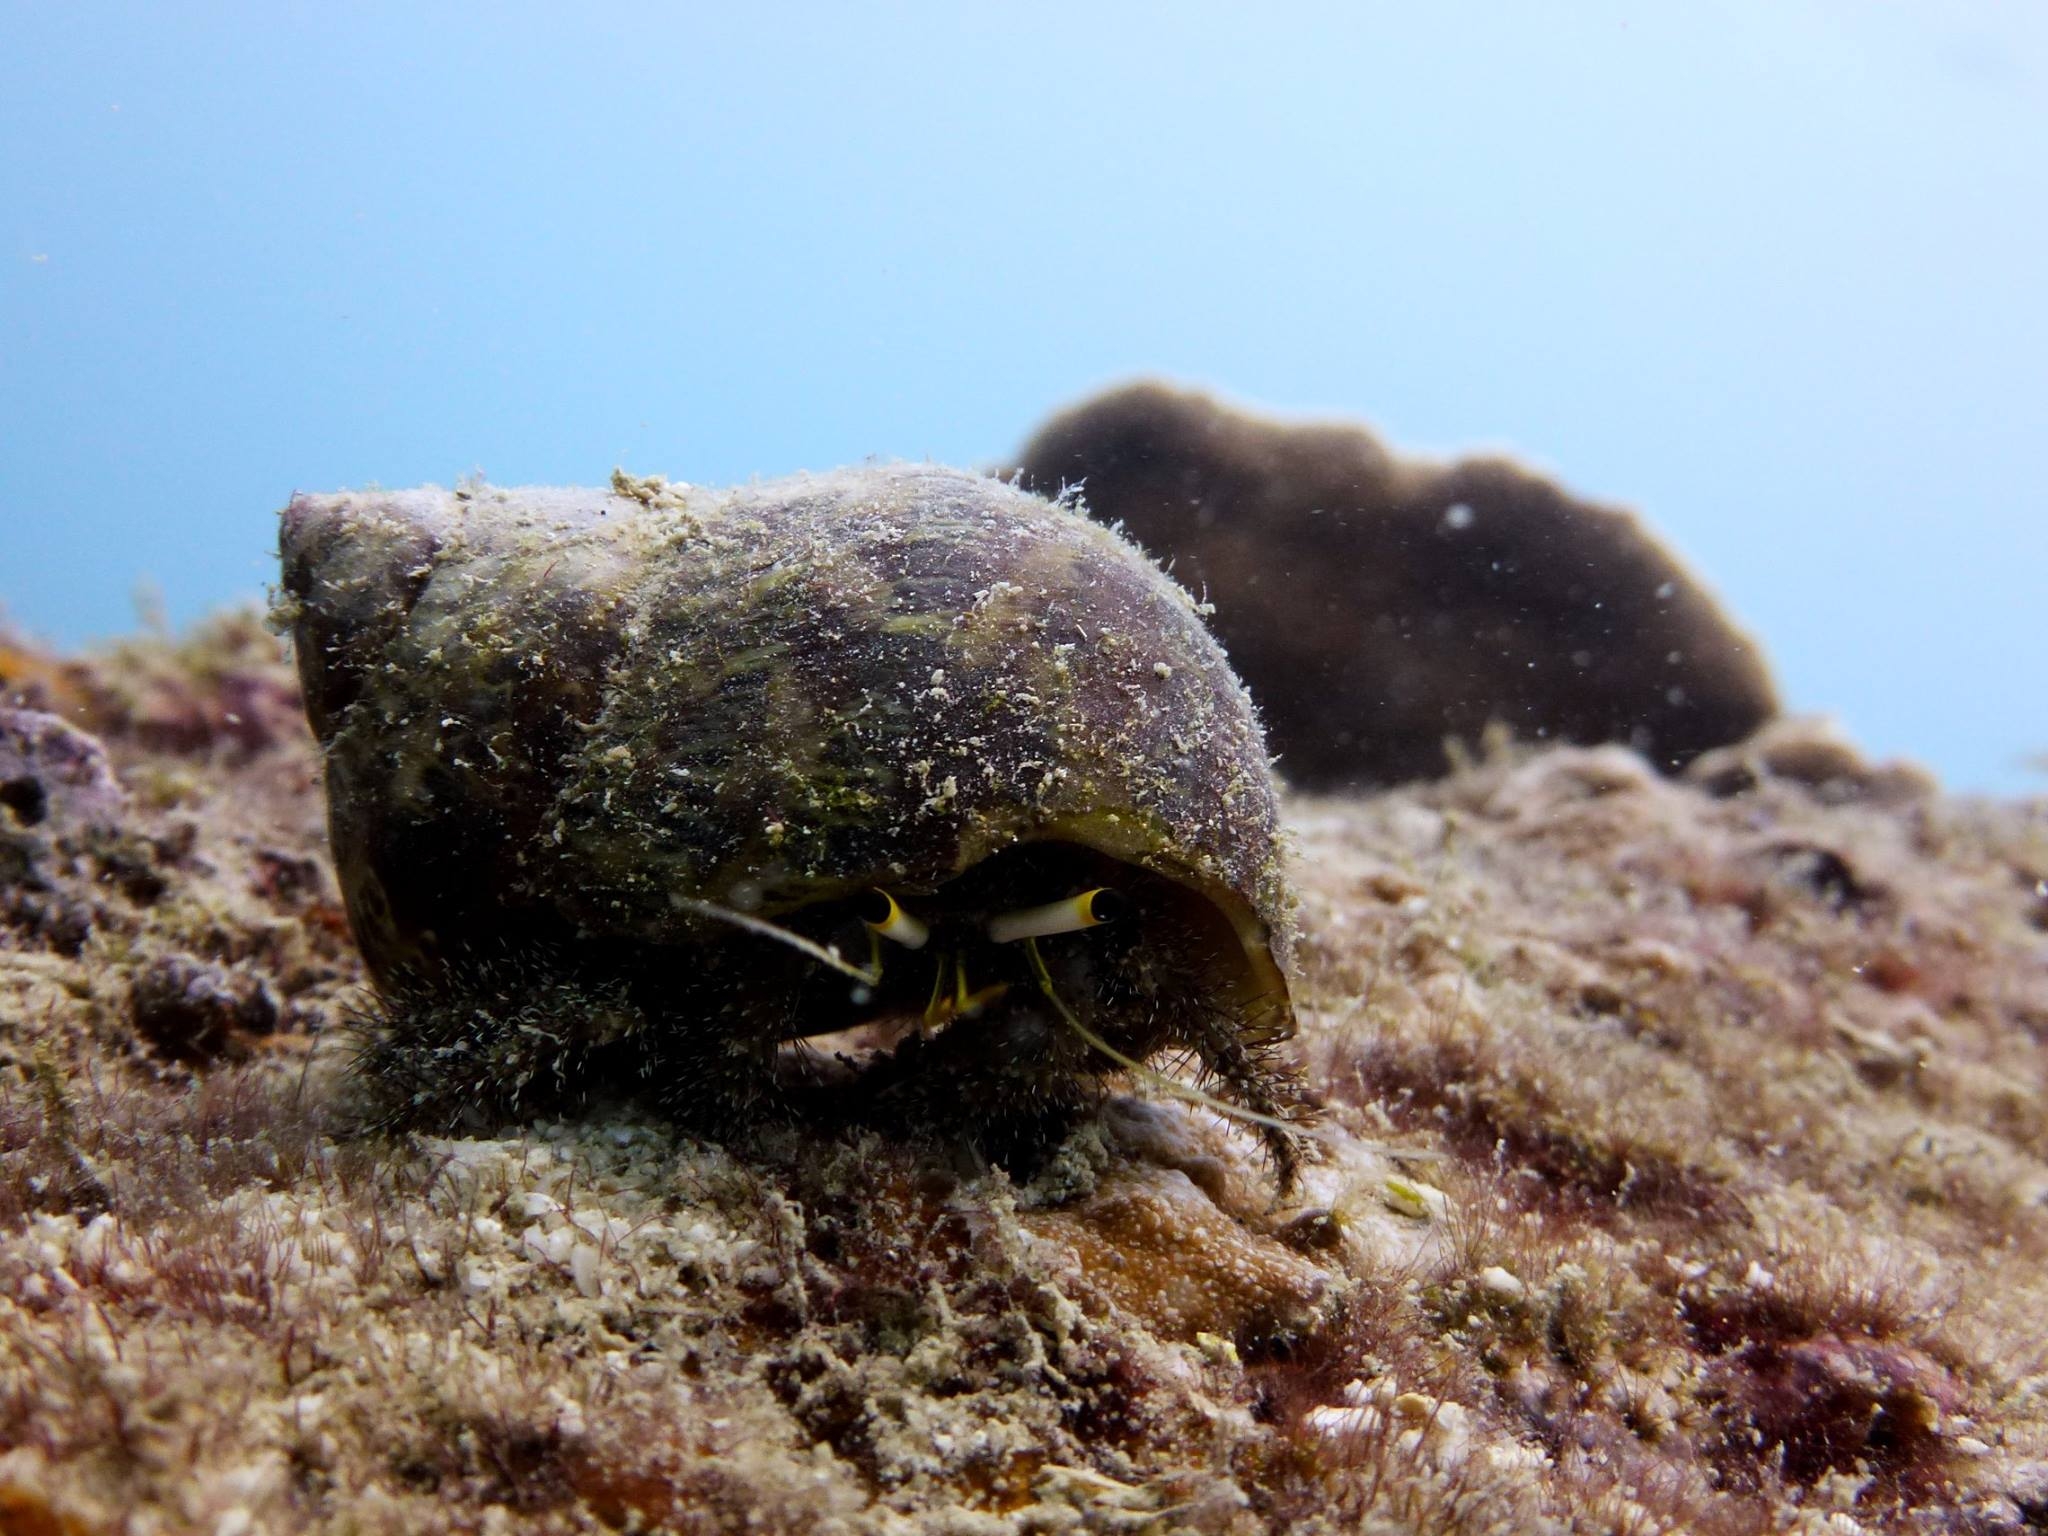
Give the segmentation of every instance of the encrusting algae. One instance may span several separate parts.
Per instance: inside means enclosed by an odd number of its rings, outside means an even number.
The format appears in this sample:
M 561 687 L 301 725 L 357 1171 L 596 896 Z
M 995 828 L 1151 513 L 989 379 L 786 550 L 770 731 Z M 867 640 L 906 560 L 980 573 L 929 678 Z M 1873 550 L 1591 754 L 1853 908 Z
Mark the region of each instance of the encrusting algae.
M 728 1118 L 714 1141 L 631 1093 L 431 1134 L 364 1129 L 348 1071 L 370 975 L 350 936 L 293 673 L 252 621 L 69 662 L 66 712 L 0 710 L 0 1532 L 765 1531 L 820 1533 L 1230 1532 L 2030 1532 L 2048 1522 L 2048 804 L 1961 801 L 1792 720 L 1668 774 L 1621 745 L 1539 749 L 1492 739 L 1437 779 L 1371 795 L 1279 799 L 1299 888 L 1294 1057 L 1321 1116 L 1285 1196 L 1259 1146 L 1208 1109 L 1106 1071 L 1037 1156 L 990 1164 L 953 1128 L 812 1111 L 849 1083 L 773 1081 L 797 1111 Z M 586 1028 L 571 996 L 506 986 L 536 1029 Z M 698 493 L 627 481 L 626 494 L 691 509 Z M 530 979 L 515 949 L 478 962 Z M 865 965 L 865 942 L 809 934 Z

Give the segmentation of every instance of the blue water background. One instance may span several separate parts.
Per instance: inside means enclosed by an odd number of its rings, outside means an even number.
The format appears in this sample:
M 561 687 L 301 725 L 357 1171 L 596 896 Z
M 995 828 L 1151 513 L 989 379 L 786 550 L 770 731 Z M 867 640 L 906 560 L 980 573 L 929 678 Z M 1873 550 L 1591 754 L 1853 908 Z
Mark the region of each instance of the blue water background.
M 1639 506 L 1767 643 L 1794 706 L 1834 713 L 1869 750 L 1920 758 L 1959 788 L 2042 789 L 2026 757 L 2048 750 L 2048 531 L 2040 468 L 2048 437 L 2048 9 L 2025 3 L 1486 4 L 741 6 L 0 4 L 0 600 L 18 623 L 63 644 L 132 627 L 136 581 L 147 578 L 177 623 L 265 585 L 274 511 L 293 489 L 456 480 L 593 482 L 617 466 L 715 483 L 878 456 L 998 464 L 1048 410 L 1116 379 L 1155 371 L 1273 408 L 1362 416 L 1408 450 L 1512 449 L 1591 494 Z

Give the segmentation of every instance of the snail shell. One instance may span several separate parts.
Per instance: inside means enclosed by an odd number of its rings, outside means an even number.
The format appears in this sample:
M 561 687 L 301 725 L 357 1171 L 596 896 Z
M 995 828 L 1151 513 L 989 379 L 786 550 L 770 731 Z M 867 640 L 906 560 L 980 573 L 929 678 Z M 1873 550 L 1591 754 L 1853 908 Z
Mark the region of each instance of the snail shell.
M 872 1102 L 980 1126 L 1059 1120 L 1102 1078 L 1170 1046 L 1193 1051 L 1289 1167 L 1285 1082 L 1267 1058 L 1294 1029 L 1287 988 L 1289 924 L 1268 758 L 1250 702 L 1186 593 L 1110 529 L 997 481 L 943 469 L 887 466 L 712 492 L 616 476 L 612 490 L 487 488 L 298 496 L 282 515 L 283 590 L 312 724 L 325 749 L 331 837 L 350 918 L 374 977 L 404 1002 L 517 993 L 526 1027 L 541 995 L 586 1021 L 547 1025 L 564 1046 L 549 1072 L 645 1074 L 677 1106 L 744 1108 L 762 1095 L 779 1045 L 893 1020 L 909 1040 L 869 1076 Z M 432 1102 L 504 1093 L 505 1053 L 397 1008 L 384 1060 Z M 1018 916 L 1095 891 L 1122 919 L 1019 939 Z M 911 922 L 892 937 L 876 914 L 889 902 Z

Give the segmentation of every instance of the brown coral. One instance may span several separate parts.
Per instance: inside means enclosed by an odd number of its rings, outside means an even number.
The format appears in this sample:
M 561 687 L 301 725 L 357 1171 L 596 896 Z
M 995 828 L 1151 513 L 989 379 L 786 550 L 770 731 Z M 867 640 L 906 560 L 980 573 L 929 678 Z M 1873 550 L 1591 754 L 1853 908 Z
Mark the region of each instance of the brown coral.
M 1217 630 L 1261 705 L 1285 775 L 1304 787 L 1381 783 L 1442 773 L 1447 740 L 1473 743 L 1495 721 L 1532 740 L 1630 743 L 1666 770 L 1748 734 L 1778 708 L 1761 656 L 1692 576 L 1626 512 L 1585 502 L 1505 458 L 1468 459 L 1444 466 L 1396 458 L 1361 426 L 1282 424 L 1157 384 L 1136 384 L 1087 401 L 1049 420 L 1018 456 L 1020 481 L 1048 494 L 1075 486 L 1093 512 L 1172 560 L 1179 578 L 1215 601 Z

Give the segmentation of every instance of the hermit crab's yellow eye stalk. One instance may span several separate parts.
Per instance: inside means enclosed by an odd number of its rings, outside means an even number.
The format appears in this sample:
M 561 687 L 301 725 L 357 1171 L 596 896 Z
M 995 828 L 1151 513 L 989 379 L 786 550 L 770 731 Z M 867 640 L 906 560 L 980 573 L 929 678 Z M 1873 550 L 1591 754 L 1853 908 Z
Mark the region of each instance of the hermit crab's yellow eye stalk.
M 997 944 L 1069 933 L 1116 921 L 1126 914 L 1129 902 L 1116 891 L 1105 887 L 1090 890 L 1060 901 L 996 915 L 988 924 L 988 935 Z
M 859 915 L 872 932 L 912 950 L 921 949 L 928 942 L 929 932 L 927 925 L 902 909 L 900 905 L 889 893 L 878 888 L 872 888 L 859 899 Z

